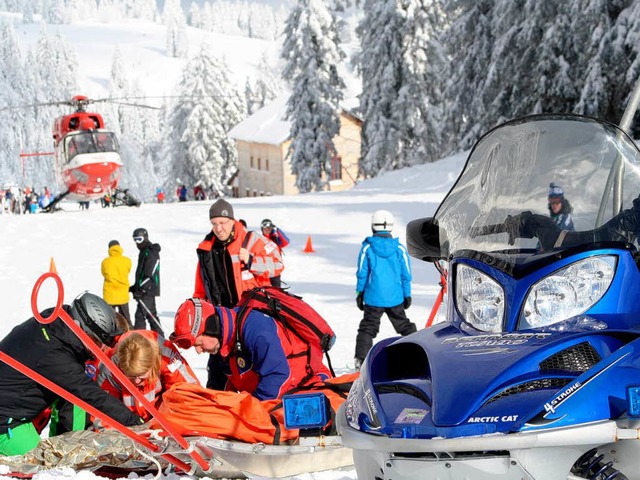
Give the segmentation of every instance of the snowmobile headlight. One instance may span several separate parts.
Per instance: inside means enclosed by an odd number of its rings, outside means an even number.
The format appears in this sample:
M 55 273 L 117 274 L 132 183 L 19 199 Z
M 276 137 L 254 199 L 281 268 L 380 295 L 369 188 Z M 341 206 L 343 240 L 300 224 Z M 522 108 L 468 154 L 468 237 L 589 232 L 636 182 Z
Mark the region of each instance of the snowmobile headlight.
M 616 267 L 616 256 L 604 255 L 589 258 L 576 262 L 555 272 L 534 284 L 527 296 L 519 321 L 519 330 L 545 327 L 584 313 L 602 298 L 610 286 L 613 279 Z
M 475 328 L 485 332 L 498 332 L 502 331 L 504 311 L 504 292 L 501 286 L 492 278 L 476 269 L 465 265 L 459 265 L 457 269 L 456 282 L 456 304 L 464 320 Z

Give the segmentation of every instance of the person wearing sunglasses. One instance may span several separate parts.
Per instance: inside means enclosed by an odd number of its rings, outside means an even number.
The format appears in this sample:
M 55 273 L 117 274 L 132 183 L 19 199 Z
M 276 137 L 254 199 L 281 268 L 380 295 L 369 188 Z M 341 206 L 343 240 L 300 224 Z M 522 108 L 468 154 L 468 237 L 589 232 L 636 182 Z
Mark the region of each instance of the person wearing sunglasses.
M 136 228 L 133 232 L 133 239 L 139 251 L 138 260 L 135 276 L 134 284 L 129 289 L 137 303 L 134 327 L 135 330 L 144 330 L 148 322 L 150 329 L 164 336 L 159 320 L 156 307 L 156 297 L 160 295 L 160 255 L 161 248 L 159 244 L 150 242 L 147 230 L 143 228 Z
M 572 208 L 569 202 L 565 197 L 563 188 L 551 182 L 548 197 L 548 207 L 551 217 L 559 228 L 568 231 L 575 231 L 574 222 L 573 224 Z
M 162 394 L 174 385 L 180 383 L 201 384 L 194 372 L 172 343 L 155 332 L 147 330 L 125 332 L 109 354 L 110 358 L 121 370 L 124 374 L 157 409 L 162 401 Z M 98 383 L 101 388 L 122 401 L 126 407 L 146 421 L 151 419 L 150 414 L 123 385 L 104 365 L 100 364 L 98 368 Z

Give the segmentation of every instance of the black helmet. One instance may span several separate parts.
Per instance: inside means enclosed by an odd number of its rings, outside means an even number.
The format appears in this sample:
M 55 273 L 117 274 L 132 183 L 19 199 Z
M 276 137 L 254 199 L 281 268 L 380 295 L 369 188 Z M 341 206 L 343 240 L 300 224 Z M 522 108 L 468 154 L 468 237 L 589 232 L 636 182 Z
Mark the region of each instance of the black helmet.
M 266 229 L 274 226 L 272 221 L 269 219 L 263 219 L 261 223 L 261 228 Z
M 148 233 L 146 229 L 144 228 L 136 228 L 133 232 L 132 236 L 136 244 L 137 243 L 138 244 L 148 240 Z
M 115 344 L 116 338 L 124 332 L 117 325 L 115 310 L 101 298 L 88 292 L 84 292 L 77 297 L 73 302 L 70 308 L 70 313 L 73 318 L 87 334 L 97 337 L 101 342 L 111 347 Z

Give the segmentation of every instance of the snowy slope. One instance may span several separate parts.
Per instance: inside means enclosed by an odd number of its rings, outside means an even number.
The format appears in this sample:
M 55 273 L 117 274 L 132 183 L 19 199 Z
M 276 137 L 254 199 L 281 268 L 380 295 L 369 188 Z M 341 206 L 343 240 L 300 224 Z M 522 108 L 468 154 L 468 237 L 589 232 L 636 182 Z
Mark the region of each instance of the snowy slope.
M 406 223 L 415 218 L 431 215 L 454 181 L 464 162 L 464 155 L 458 155 L 435 163 L 389 173 L 378 178 L 362 182 L 352 191 L 318 193 L 287 197 L 231 199 L 237 217 L 246 219 L 250 229 L 257 229 L 262 218 L 269 217 L 291 237 L 291 245 L 285 249 L 285 269 L 283 279 L 294 293 L 300 294 L 331 323 L 337 334 L 337 342 L 330 355 L 337 374 L 345 372 L 352 366 L 356 332 L 361 315 L 355 304 L 355 264 L 361 241 L 370 233 L 370 218 L 372 211 L 383 208 L 391 211 L 396 217 L 394 234 L 404 240 Z M 6 335 L 12 327 L 31 316 L 30 298 L 33 286 L 38 277 L 49 269 L 52 257 L 64 285 L 66 302 L 85 289 L 98 294 L 102 293 L 101 261 L 107 254 L 107 243 L 118 238 L 126 254 L 136 261 L 137 251 L 131 237 L 132 230 L 140 226 L 148 229 L 151 240 L 161 245 L 161 271 L 162 295 L 158 300 L 158 309 L 165 332 L 171 332 L 174 313 L 179 304 L 192 294 L 196 262 L 195 247 L 210 228 L 208 216 L 209 201 L 164 204 L 144 204 L 138 208 L 123 207 L 103 209 L 96 203 L 87 211 L 78 211 L 73 203 L 66 206 L 72 210 L 57 213 L 16 216 L 1 215 L 0 222 L 5 241 L 0 249 L 0 261 L 4 273 L 0 278 L 0 289 L 2 293 L 0 335 Z M 424 326 L 439 289 L 437 273 L 432 265 L 413 260 L 413 305 L 408 311 L 409 317 L 420 327 Z M 186 357 L 203 381 L 206 377 L 206 357 L 187 350 Z M 47 308 L 54 300 L 53 284 L 46 282 L 41 290 L 40 309 Z M 38 474 L 38 480 L 48 480 L 50 476 L 86 479 L 90 474 L 66 471 Z M 355 471 L 329 472 L 312 476 L 318 479 L 355 478 Z M 378 339 L 394 335 L 393 329 L 385 316 Z M 316 253 L 302 252 L 309 235 Z

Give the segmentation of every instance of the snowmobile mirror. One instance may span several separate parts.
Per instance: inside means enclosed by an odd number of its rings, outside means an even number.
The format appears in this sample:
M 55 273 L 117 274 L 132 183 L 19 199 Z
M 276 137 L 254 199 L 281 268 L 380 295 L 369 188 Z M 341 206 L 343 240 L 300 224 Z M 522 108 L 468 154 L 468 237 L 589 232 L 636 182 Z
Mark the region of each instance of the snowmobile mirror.
M 434 262 L 442 259 L 446 259 L 447 255 L 446 249 L 441 242 L 441 232 L 437 220 L 431 217 L 413 220 L 407 224 L 406 231 L 406 240 L 408 252 L 411 256 L 420 260 Z M 444 231 L 442 233 L 444 238 Z

